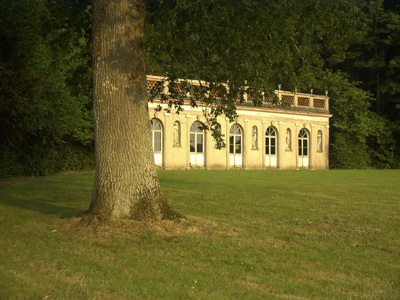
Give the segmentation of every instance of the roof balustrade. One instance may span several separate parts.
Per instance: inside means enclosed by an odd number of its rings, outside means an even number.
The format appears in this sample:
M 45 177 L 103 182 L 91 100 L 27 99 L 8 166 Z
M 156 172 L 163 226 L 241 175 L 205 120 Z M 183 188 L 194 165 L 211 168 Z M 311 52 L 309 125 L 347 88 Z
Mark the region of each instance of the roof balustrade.
M 279 108 L 283 108 L 287 107 L 293 109 L 297 109 L 304 110 L 302 109 L 324 112 L 329 113 L 329 101 L 328 92 L 326 91 L 325 95 L 314 95 L 311 89 L 311 93 L 303 93 L 293 92 L 281 90 L 279 85 L 279 89 L 274 91 L 275 94 L 279 100 L 282 104 Z M 174 84 L 177 91 L 181 91 L 181 82 L 186 82 L 193 86 L 207 85 L 206 81 L 177 79 Z M 147 88 L 149 92 L 157 83 L 161 82 L 166 79 L 160 76 L 148 75 L 146 76 L 147 84 Z M 244 102 L 242 105 L 248 106 L 252 104 L 251 96 L 244 93 Z M 264 96 L 264 106 L 274 106 L 273 99 L 268 97 Z M 164 83 L 163 88 L 163 93 L 167 95 L 169 94 L 168 85 L 167 83 Z M 186 95 L 190 97 L 190 94 Z

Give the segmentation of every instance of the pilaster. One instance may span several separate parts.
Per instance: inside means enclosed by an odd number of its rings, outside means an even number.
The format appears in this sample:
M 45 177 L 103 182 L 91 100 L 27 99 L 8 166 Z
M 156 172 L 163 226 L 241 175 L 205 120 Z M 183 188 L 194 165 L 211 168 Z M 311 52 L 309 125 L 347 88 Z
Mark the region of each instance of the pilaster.
M 191 119 L 192 116 L 189 114 L 188 114 L 184 117 L 186 117 L 186 169 L 190 169 L 190 128 L 192 124 Z
M 163 132 L 163 165 L 165 169 L 168 169 L 169 165 L 169 158 L 170 152 L 172 149 L 171 141 L 168 135 L 169 135 L 170 131 L 170 123 L 169 125 L 170 119 L 170 113 L 166 112 L 162 115 L 164 116 L 163 121 L 164 125 Z
M 248 144 L 251 148 L 251 142 L 250 140 L 250 145 L 248 142 L 247 135 L 248 129 L 249 131 L 248 124 L 249 120 L 248 119 L 244 119 L 243 122 L 244 122 L 243 127 L 242 140 L 243 138 L 242 145 L 242 154 L 243 160 L 242 165 L 244 169 L 248 169 L 248 153 L 247 148 L 249 148 Z

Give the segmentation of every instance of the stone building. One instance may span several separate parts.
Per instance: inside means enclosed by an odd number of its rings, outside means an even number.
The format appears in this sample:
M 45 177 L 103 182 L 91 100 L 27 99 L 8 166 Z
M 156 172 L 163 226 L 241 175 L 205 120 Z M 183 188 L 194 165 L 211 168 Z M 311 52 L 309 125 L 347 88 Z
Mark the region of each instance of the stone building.
M 170 114 L 162 110 L 157 113 L 156 108 L 159 104 L 156 98 L 153 103 L 149 103 L 150 122 L 152 130 L 154 156 L 156 165 L 165 169 L 187 169 L 194 168 L 217 169 L 274 169 L 329 169 L 329 118 L 333 115 L 329 114 L 329 99 L 327 95 L 316 95 L 283 91 L 279 89 L 275 91 L 279 99 L 289 105 L 284 107 L 274 105 L 266 100 L 263 106 L 255 107 L 250 100 L 237 107 L 238 118 L 234 124 L 223 118 L 218 119 L 225 137 L 226 147 L 219 150 L 215 147 L 215 143 L 209 131 L 201 130 L 200 123 L 205 122 L 202 107 L 192 108 L 189 103 L 185 103 L 183 112 L 177 113 L 172 109 Z M 153 84 L 162 80 L 160 76 L 147 76 L 148 89 Z

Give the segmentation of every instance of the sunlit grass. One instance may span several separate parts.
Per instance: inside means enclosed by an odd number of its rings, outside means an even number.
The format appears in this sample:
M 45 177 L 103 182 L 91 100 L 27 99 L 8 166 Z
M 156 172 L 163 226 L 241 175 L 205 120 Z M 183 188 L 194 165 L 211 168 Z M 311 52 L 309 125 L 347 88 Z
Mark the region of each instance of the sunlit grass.
M 93 173 L 48 178 L 0 186 L 0 299 L 179 299 L 400 299 L 400 280 L 400 171 L 344 171 L 332 170 L 328 171 L 160 171 L 159 176 L 164 193 L 173 207 L 188 217 L 188 221 L 178 223 L 144 224 L 133 222 L 95 229 L 83 229 L 75 226 L 79 216 L 89 205 L 93 183 Z

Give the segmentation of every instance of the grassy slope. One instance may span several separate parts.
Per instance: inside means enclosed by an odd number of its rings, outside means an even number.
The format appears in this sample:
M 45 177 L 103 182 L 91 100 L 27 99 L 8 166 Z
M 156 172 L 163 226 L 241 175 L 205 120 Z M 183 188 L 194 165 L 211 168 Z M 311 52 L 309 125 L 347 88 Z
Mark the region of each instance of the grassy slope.
M 174 208 L 189 217 L 189 221 L 174 225 L 168 222 L 148 228 L 138 223 L 120 224 L 120 230 L 105 227 L 98 230 L 78 229 L 73 225 L 77 216 L 88 207 L 93 181 L 93 173 L 49 178 L 0 187 L 0 299 L 153 299 L 157 298 L 178 299 L 258 299 L 400 299 L 400 280 L 400 170 L 332 171 L 163 171 L 158 174 L 165 194 Z

